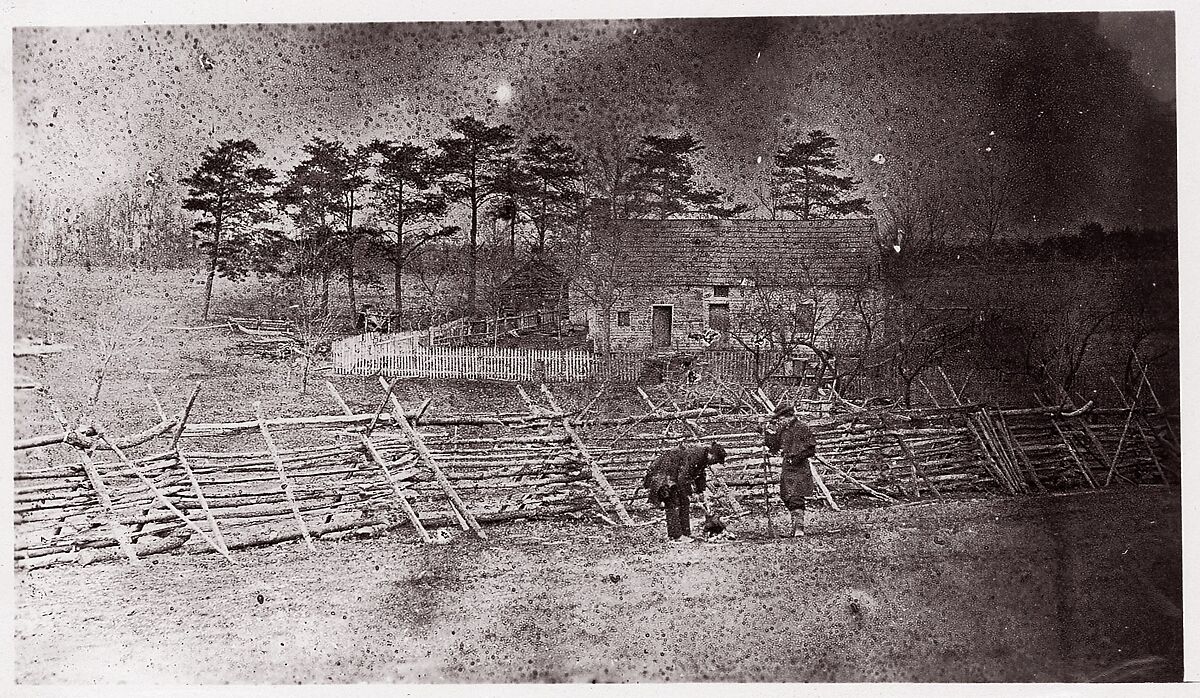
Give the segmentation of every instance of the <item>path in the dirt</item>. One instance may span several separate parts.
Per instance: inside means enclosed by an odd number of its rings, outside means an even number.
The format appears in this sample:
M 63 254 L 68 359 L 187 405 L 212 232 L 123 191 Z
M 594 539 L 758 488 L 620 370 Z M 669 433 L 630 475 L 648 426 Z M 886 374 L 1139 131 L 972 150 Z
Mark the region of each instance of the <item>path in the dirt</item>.
M 315 556 L 294 545 L 244 554 L 242 566 L 231 568 L 212 556 L 164 556 L 140 574 L 120 564 L 55 568 L 17 576 L 17 679 L 26 683 L 141 681 L 237 682 L 544 681 L 872 681 L 1073 681 L 1124 665 L 1133 680 L 1178 680 L 1182 673 L 1179 494 L 1153 487 L 1076 495 L 942 504 L 819 514 L 811 539 L 772 541 L 748 538 L 761 532 L 761 520 L 739 521 L 744 538 L 729 544 L 667 545 L 658 526 L 625 530 L 575 523 L 541 522 L 496 527 L 486 543 L 462 537 L 449 546 L 410 545 L 404 532 L 383 539 L 321 543 Z

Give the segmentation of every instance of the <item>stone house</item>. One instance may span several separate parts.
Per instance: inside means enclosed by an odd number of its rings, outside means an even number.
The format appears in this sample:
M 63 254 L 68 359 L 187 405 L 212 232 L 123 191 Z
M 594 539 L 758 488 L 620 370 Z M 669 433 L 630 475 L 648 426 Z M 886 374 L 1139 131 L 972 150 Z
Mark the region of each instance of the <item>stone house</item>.
M 573 321 L 586 323 L 594 346 L 619 351 L 673 351 L 778 349 L 803 351 L 780 337 L 780 329 L 836 353 L 854 350 L 855 342 L 861 339 L 862 321 L 855 317 L 863 294 L 871 294 L 878 278 L 880 254 L 874 219 L 808 220 L 693 219 L 687 220 L 638 220 L 625 222 L 617 249 L 612 250 L 611 279 L 577 279 L 571 286 L 569 305 Z

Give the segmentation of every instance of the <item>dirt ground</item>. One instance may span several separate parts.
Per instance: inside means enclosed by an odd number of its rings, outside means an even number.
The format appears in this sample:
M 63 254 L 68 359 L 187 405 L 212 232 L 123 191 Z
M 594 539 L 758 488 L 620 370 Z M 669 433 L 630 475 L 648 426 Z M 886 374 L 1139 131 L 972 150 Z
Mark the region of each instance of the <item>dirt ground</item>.
M 119 563 L 15 573 L 15 673 L 19 683 L 162 682 L 252 683 L 534 681 L 978 681 L 1179 680 L 1182 675 L 1180 500 L 1176 491 L 1148 487 L 1053 497 L 966 501 L 818 513 L 809 539 L 767 540 L 761 517 L 736 522 L 736 542 L 668 545 L 661 525 L 621 530 L 588 521 L 523 522 L 489 528 L 486 543 L 459 535 L 450 545 L 422 547 L 406 529 L 375 538 L 318 542 L 316 555 L 295 544 L 243 552 L 233 568 L 214 555 L 159 555 L 141 572 Z M 142 429 L 156 420 L 144 369 L 170 412 L 179 408 L 196 380 L 205 383 L 193 414 L 206 420 L 249 417 L 251 400 L 262 400 L 268 415 L 327 413 L 334 408 L 318 385 L 304 395 L 280 364 L 232 354 L 229 331 L 176 331 L 171 325 L 197 325 L 200 285 L 186 272 L 122 272 L 40 268 L 19 271 L 16 281 L 16 332 L 78 345 L 74 353 L 18 361 L 17 373 L 45 383 L 72 416 L 87 398 L 105 336 L 126 333 L 108 367 L 99 407 L 117 433 Z M 510 385 L 490 389 L 410 382 L 401 391 L 407 402 L 437 396 L 431 410 L 494 409 L 517 399 Z M 214 300 L 214 315 L 264 312 L 269 287 L 221 282 Z M 58 425 L 43 395 L 17 394 L 16 435 L 51 433 Z M 351 404 L 375 405 L 379 390 L 362 379 L 334 379 Z M 63 454 L 47 450 L 22 456 L 42 465 L 58 464 Z M 583 403 L 591 393 L 555 389 L 565 403 Z
M 667 544 L 661 524 L 623 530 L 588 522 L 524 522 L 489 528 L 488 542 L 460 536 L 449 545 L 421 547 L 404 528 L 377 538 L 318 542 L 316 555 L 295 544 L 244 552 L 235 568 L 211 554 L 159 555 L 141 572 L 119 562 L 16 573 L 16 677 L 19 683 L 164 682 L 218 683 L 764 681 L 1179 681 L 1182 677 L 1180 500 L 1177 491 L 1146 487 L 1019 499 L 964 500 L 817 514 L 808 539 L 765 539 L 761 516 L 736 521 L 737 540 L 727 543 Z
M 154 395 L 172 415 L 183 406 L 196 382 L 204 384 L 192 412 L 192 421 L 231 421 L 254 418 L 253 401 L 261 401 L 267 417 L 340 413 L 340 406 L 327 394 L 323 381 L 331 379 L 349 404 L 374 411 L 383 392 L 373 378 L 314 373 L 303 393 L 299 373 L 289 373 L 287 363 L 234 352 L 241 338 L 227 329 L 182 330 L 178 327 L 200 326 L 203 280 L 180 269 L 158 272 L 96 269 L 89 273 L 78 268 L 34 267 L 16 270 L 14 334 L 72 344 L 76 349 L 60 354 L 16 359 L 16 375 L 43 385 L 70 420 L 80 416 L 93 388 L 95 369 L 103 362 L 105 341 L 114 340 L 117 350 L 105 365 L 104 382 L 96 410 L 112 433 L 132 433 L 146 428 L 158 421 Z M 404 403 L 415 406 L 430 398 L 429 414 L 526 409 L 512 384 L 458 381 L 405 380 L 395 391 Z M 272 304 L 271 284 L 255 280 L 234 284 L 222 281 L 215 286 L 212 318 L 220 322 L 230 313 L 257 317 L 281 311 Z M 14 397 L 16 438 L 60 432 L 49 398 L 37 391 L 21 390 Z M 633 389 L 611 389 L 601 407 L 623 416 L 646 408 Z M 555 394 L 567 409 L 590 402 L 597 389 L 594 385 L 555 385 Z M 19 456 L 40 468 L 59 464 L 68 453 L 57 449 L 23 451 Z M 219 447 L 238 448 L 238 442 L 230 439 Z

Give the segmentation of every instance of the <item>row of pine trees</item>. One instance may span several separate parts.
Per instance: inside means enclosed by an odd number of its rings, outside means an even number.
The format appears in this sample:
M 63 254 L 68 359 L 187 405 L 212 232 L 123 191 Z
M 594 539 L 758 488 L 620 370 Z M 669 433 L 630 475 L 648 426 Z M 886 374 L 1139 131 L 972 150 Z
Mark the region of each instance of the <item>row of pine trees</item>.
M 315 306 L 327 309 L 330 279 L 341 275 L 347 285 L 350 315 L 357 311 L 356 282 L 364 253 L 385 261 L 393 269 L 396 312 L 403 305 L 403 279 L 407 266 L 422 249 L 438 241 L 461 241 L 465 251 L 466 313 L 476 312 L 480 223 L 486 218 L 504 223 L 514 254 L 519 233 L 536 256 L 552 246 L 581 256 L 614 220 L 692 216 L 729 217 L 746 214 L 749 206 L 729 202 L 724 190 L 704 186 L 697 175 L 696 162 L 705 145 L 689 134 L 643 137 L 617 162 L 596 162 L 555 134 L 538 133 L 520 141 L 510 126 L 489 124 L 468 116 L 452 120 L 448 134 L 429 145 L 379 139 L 353 147 L 317 137 L 303 146 L 300 163 L 281 175 L 263 166 L 261 149 L 251 140 L 225 140 L 205 150 L 195 171 L 181 181 L 188 188 L 182 207 L 194 215 L 193 230 L 207 262 L 204 315 L 207 320 L 215 277 L 237 280 L 252 272 L 280 274 L 312 289 L 299 295 L 302 313 Z M 868 215 L 867 200 L 853 195 L 858 182 L 840 173 L 835 139 L 820 130 L 778 152 L 770 186 L 772 216 L 783 212 L 803 219 Z

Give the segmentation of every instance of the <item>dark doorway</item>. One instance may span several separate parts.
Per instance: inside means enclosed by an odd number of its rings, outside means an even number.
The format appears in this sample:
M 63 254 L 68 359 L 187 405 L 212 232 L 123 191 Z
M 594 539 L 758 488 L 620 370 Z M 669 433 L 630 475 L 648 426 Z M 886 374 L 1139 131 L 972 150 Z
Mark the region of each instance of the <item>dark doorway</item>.
M 729 338 L 730 324 L 729 305 L 725 303 L 712 303 L 708 305 L 709 311 L 709 319 L 708 324 L 709 328 L 720 333 L 717 343 L 723 344 L 727 342 Z
M 654 305 L 652 309 L 651 339 L 653 348 L 663 348 L 671 346 L 672 338 L 672 319 L 673 307 L 668 305 Z

